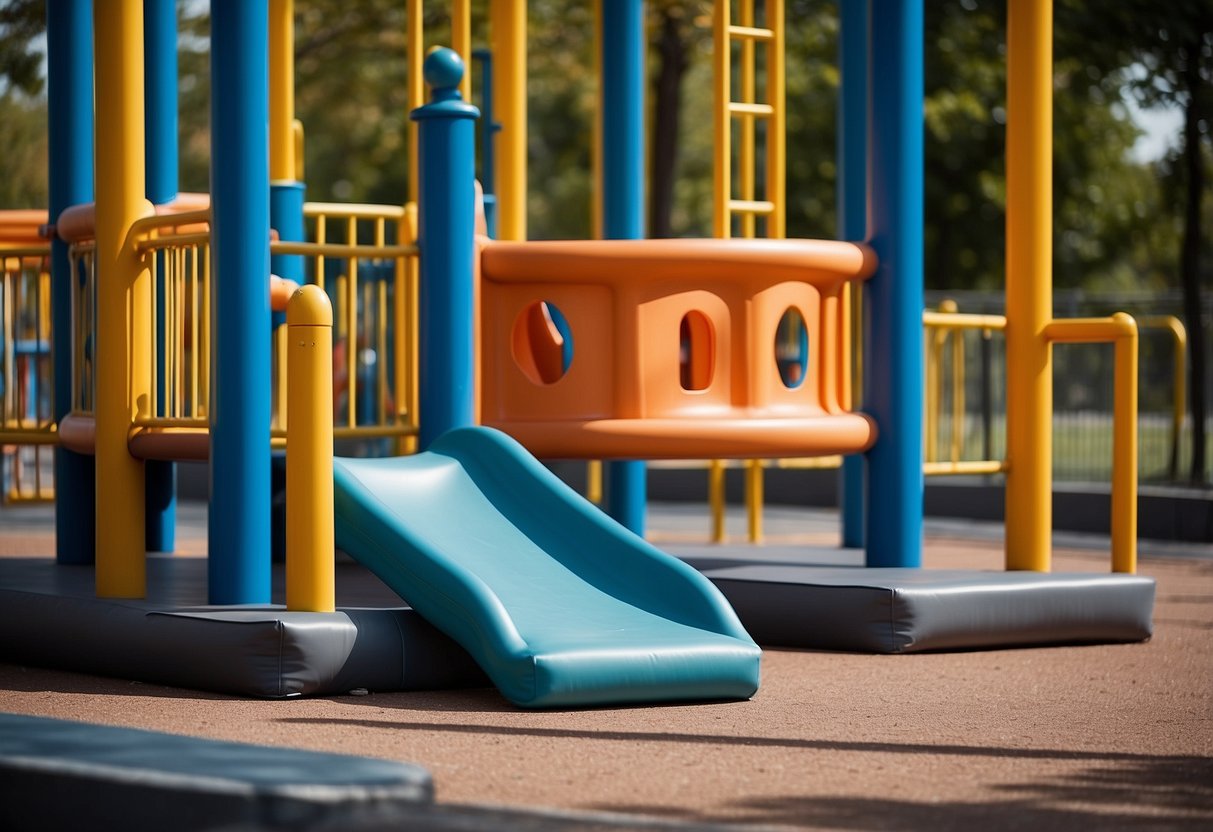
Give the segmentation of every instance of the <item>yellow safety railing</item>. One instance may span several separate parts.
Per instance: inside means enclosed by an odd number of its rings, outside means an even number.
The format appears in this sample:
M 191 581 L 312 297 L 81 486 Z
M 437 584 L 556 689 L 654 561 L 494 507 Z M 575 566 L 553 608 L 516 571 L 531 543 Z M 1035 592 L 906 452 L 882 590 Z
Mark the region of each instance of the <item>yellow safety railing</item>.
M 945 300 L 938 311 L 924 310 L 923 320 L 926 343 L 924 435 L 924 476 L 990 474 L 1006 471 L 1006 462 L 1001 460 L 962 460 L 965 436 L 965 357 L 963 332 L 978 331 L 987 338 L 994 332 L 1005 332 L 1006 317 L 998 315 L 960 314 L 954 301 Z M 950 385 L 952 394 L 947 459 L 940 459 L 939 438 L 945 348 L 950 345 L 951 371 Z
M 761 7 L 764 26 L 759 26 L 754 0 L 717 0 L 714 7 L 714 236 L 721 238 L 735 237 L 734 219 L 737 223 L 736 236 L 751 238 L 758 236 L 758 216 L 765 217 L 764 237 L 783 238 L 786 226 L 786 137 L 784 53 L 784 0 L 765 0 Z M 762 541 L 763 461 L 746 460 L 746 497 L 749 541 L 757 543 Z M 718 543 L 725 539 L 725 517 L 724 460 L 709 462 L 709 499 L 712 519 L 711 539 Z M 758 121 L 766 121 L 761 193 L 758 187 Z M 764 82 L 759 96 L 758 46 L 765 49 Z M 734 88 L 734 44 L 738 46 L 737 84 Z M 737 151 L 734 155 L 733 126 L 738 128 Z
M 1136 572 L 1137 486 L 1137 458 L 1138 332 L 1137 324 L 1129 314 L 1119 312 L 1105 318 L 1054 319 L 1045 325 L 1042 335 L 1047 343 L 1113 343 L 1115 352 L 1113 404 L 1113 449 L 1111 495 L 1111 543 L 1113 572 Z
M 52 409 L 51 304 L 48 245 L 0 247 L 0 463 L 6 467 L 5 488 L 0 493 L 0 502 L 46 501 L 53 498 L 53 477 L 49 447 L 57 441 Z
M 1168 468 L 1169 476 L 1173 479 L 1178 478 L 1180 444 L 1185 417 L 1187 393 L 1187 346 L 1188 342 L 1186 328 L 1180 319 L 1171 315 L 1145 317 L 1138 321 L 1139 328 L 1161 330 L 1171 337 L 1173 352 L 1173 380 L 1171 443 Z
M 335 369 L 338 377 L 337 392 L 345 395 L 344 412 L 338 416 L 335 428 L 337 438 L 387 436 L 398 437 L 397 452 L 414 450 L 418 401 L 417 336 L 415 321 L 419 276 L 416 253 L 417 213 L 414 203 L 403 206 L 306 203 L 304 209 L 312 243 L 300 244 L 277 242 L 270 248 L 277 254 L 308 254 L 313 257 L 314 282 L 327 291 L 329 267 L 336 265 L 333 290 L 335 352 L 343 366 Z M 357 403 L 362 381 L 361 366 L 374 356 L 372 380 L 376 412 L 358 422 Z M 392 268 L 390 280 L 361 281 L 359 273 L 360 263 Z M 387 361 L 391 333 L 395 339 L 393 361 Z M 333 237 L 343 241 L 337 245 L 330 241 Z
M 394 437 L 402 450 L 409 450 L 417 431 L 416 335 L 415 316 L 417 285 L 416 211 L 411 207 L 309 203 L 304 209 L 317 241 L 301 242 L 271 241 L 271 255 L 298 255 L 306 260 L 304 272 L 332 298 L 341 323 L 341 362 L 333 364 L 334 386 L 344 398 L 334 420 L 334 438 L 364 440 Z M 151 309 L 163 311 L 163 339 L 155 338 L 148 352 L 152 380 L 148 410 L 133 421 L 133 428 L 155 429 L 162 435 L 196 434 L 208 430 L 207 409 L 210 394 L 211 282 L 210 211 L 204 210 L 139 219 L 131 228 L 132 243 L 151 271 Z M 73 414 L 90 415 L 95 401 L 92 349 L 95 320 L 94 242 L 84 239 L 69 248 L 72 265 L 82 276 L 72 300 L 75 352 L 73 359 Z M 286 326 L 279 326 L 273 344 L 271 439 L 276 447 L 283 446 L 287 438 Z M 380 270 L 381 279 L 361 280 L 362 267 Z M 360 396 L 372 406 L 359 406 Z M 388 243 L 394 237 L 408 242 Z

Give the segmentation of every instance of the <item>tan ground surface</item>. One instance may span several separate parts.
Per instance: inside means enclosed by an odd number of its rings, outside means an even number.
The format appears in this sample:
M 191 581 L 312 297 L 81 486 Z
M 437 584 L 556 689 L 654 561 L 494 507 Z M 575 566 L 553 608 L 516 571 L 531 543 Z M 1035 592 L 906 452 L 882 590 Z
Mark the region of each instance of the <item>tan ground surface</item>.
M 890 656 L 766 650 L 761 690 L 749 703 L 541 712 L 517 711 L 492 690 L 335 697 L 293 701 L 252 701 L 67 673 L 0 664 L 0 710 L 157 729 L 210 737 L 378 756 L 422 763 L 433 772 L 440 801 L 612 811 L 690 820 L 849 829 L 1106 829 L 1213 829 L 1213 558 L 1154 556 L 1146 543 L 1139 571 L 1158 580 L 1155 637 L 1145 644 Z M 998 567 L 1002 543 L 985 532 L 986 540 L 928 538 L 927 567 Z M 29 513 L 7 516 L 0 510 L 0 555 L 51 552 L 50 532 Z M 1056 570 L 1105 571 L 1107 553 L 1068 548 L 1055 554 Z M 196 529 L 182 534 L 182 548 L 196 553 L 203 538 Z M 818 531 L 805 538 L 826 543 L 832 533 Z M 676 522 L 666 535 L 686 536 Z

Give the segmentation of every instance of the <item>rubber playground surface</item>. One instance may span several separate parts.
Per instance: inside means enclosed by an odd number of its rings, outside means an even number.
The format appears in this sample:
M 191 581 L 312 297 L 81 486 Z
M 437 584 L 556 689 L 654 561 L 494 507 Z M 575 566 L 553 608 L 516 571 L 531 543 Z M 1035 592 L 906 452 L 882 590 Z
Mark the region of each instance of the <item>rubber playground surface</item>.
M 1213 829 L 1213 554 L 1209 547 L 1141 542 L 1139 572 L 1157 580 L 1154 638 L 1146 643 L 881 656 L 773 649 L 764 650 L 761 689 L 751 701 L 688 705 L 534 711 L 516 709 L 492 689 L 353 695 L 283 701 L 250 700 L 56 671 L 0 664 L 0 710 L 208 737 L 404 760 L 424 765 L 433 775 L 440 806 L 508 807 L 514 828 L 729 824 L 840 829 Z M 927 524 L 927 568 L 1001 568 L 1001 527 L 956 521 Z M 826 512 L 768 508 L 765 556 L 837 545 L 836 520 Z M 0 556 L 50 555 L 54 548 L 50 506 L 0 507 Z M 675 551 L 702 551 L 708 521 L 702 506 L 655 506 L 650 509 L 650 539 Z M 1056 541 L 1055 570 L 1103 572 L 1108 569 L 1107 539 L 1069 537 Z M 184 503 L 179 513 L 179 552 L 198 557 L 205 548 L 205 505 Z M 457 828 L 499 828 L 499 816 L 482 815 Z M 744 518 L 732 516 L 729 530 L 740 536 Z

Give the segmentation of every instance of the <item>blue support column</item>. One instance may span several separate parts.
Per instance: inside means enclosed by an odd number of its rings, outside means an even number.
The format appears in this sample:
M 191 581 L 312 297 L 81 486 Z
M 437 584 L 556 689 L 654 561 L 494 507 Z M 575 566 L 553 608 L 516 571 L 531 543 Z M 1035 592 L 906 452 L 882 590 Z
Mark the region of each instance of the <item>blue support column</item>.
M 867 131 L 869 81 L 868 74 L 868 48 L 870 37 L 870 0 L 844 0 L 839 4 L 840 22 L 839 64 L 841 72 L 836 149 L 838 160 L 837 199 L 838 237 L 847 241 L 865 240 L 867 236 L 867 167 L 868 154 Z M 858 548 L 864 546 L 864 458 L 861 454 L 844 457 L 840 472 L 839 487 L 843 547 Z
M 144 0 L 145 136 L 146 196 L 155 205 L 172 202 L 178 195 L 178 165 L 177 28 L 175 0 Z M 148 551 L 172 552 L 175 544 L 176 492 L 176 464 L 168 461 L 148 461 L 145 465 L 145 538 Z M 164 342 L 166 321 L 164 255 L 160 253 L 157 274 L 156 335 L 160 344 Z M 158 386 L 158 401 L 167 402 L 166 378 L 162 366 L 157 368 L 154 384 Z
M 880 437 L 868 453 L 867 566 L 921 566 L 923 493 L 923 242 L 923 13 L 921 0 L 879 0 L 873 4 L 871 46 L 873 87 L 869 122 L 871 239 L 880 264 L 867 289 L 869 320 L 865 332 L 865 410 L 876 419 Z
M 601 5 L 602 115 L 603 181 L 602 195 L 603 236 L 607 239 L 638 239 L 644 237 L 644 102 L 645 30 L 643 0 L 612 0 Z M 636 534 L 644 535 L 646 499 L 645 463 L 639 461 L 621 461 L 607 464 L 606 502 L 608 514 Z
M 477 108 L 463 101 L 458 86 L 465 70 L 462 59 L 451 49 L 434 50 L 424 61 L 423 73 L 432 91 L 429 103 L 412 111 L 410 118 L 418 123 L 419 174 L 418 239 L 420 258 L 419 314 L 419 444 L 422 451 L 449 429 L 474 424 L 474 283 L 474 121 L 479 115 Z
M 47 45 L 49 165 L 49 221 L 54 224 L 60 212 L 71 205 L 89 202 L 94 199 L 93 22 L 93 0 L 47 0 Z M 54 457 L 55 478 L 56 560 L 62 564 L 91 564 L 95 558 L 95 458 L 56 447 Z M 79 279 L 71 273 L 67 244 L 56 238 L 52 242 L 52 303 L 54 415 L 57 422 L 69 413 L 72 401 L 72 350 L 71 297 Z
M 212 386 L 208 579 L 210 604 L 264 604 L 270 602 L 270 365 L 268 127 L 268 9 L 266 0 L 213 0 L 211 7 L 211 169 L 213 274 L 212 285 Z

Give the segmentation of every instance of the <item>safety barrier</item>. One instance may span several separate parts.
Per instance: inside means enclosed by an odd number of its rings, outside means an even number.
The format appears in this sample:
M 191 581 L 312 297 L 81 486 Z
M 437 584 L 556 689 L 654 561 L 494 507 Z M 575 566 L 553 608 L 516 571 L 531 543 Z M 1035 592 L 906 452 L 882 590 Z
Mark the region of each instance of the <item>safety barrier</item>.
M 0 466 L 0 502 L 45 501 L 53 498 L 53 474 L 48 446 L 57 442 L 51 402 L 52 389 L 49 248 L 46 244 L 0 246 Z M 19 239 L 15 228 L 1 228 L 5 241 Z

